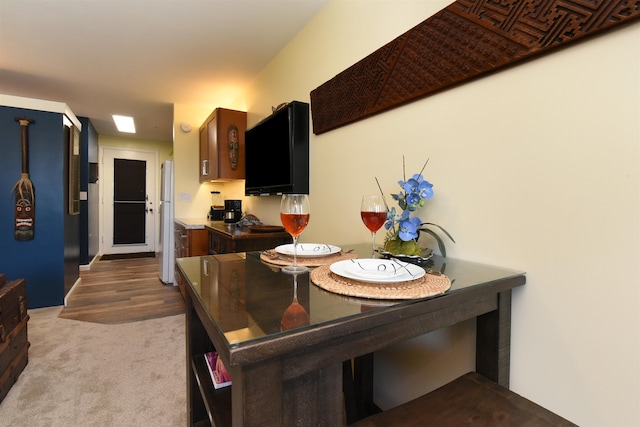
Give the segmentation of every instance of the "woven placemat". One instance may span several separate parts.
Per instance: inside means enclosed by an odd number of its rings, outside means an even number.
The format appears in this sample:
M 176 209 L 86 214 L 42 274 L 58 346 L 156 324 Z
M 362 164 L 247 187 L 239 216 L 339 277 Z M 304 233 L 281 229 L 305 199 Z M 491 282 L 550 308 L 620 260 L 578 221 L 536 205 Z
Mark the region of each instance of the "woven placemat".
M 341 251 L 334 254 L 321 257 L 305 257 L 297 256 L 297 264 L 309 267 L 316 267 L 324 265 L 329 265 L 335 262 L 345 260 L 357 258 L 357 254 L 353 251 Z M 293 256 L 282 255 L 274 250 L 265 250 L 260 255 L 260 259 L 267 263 L 280 266 L 293 265 Z
M 313 270 L 310 275 L 312 282 L 319 287 L 328 291 L 339 294 L 364 298 L 393 300 L 402 299 L 415 299 L 438 295 L 447 291 L 451 286 L 451 281 L 446 275 L 425 274 L 422 278 L 404 282 L 383 283 L 352 280 L 338 275 L 332 272 L 327 264 Z

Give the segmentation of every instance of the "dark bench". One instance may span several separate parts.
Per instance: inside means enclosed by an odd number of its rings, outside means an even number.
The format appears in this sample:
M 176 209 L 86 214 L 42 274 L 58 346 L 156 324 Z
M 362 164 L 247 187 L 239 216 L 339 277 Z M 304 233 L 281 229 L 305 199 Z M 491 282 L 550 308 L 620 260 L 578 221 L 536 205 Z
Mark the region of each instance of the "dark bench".
M 354 423 L 349 427 L 415 427 L 422 426 L 453 427 L 468 426 L 533 427 L 556 426 L 560 427 L 576 425 L 540 406 L 474 372 L 470 372 L 431 392 L 392 409 L 375 414 Z

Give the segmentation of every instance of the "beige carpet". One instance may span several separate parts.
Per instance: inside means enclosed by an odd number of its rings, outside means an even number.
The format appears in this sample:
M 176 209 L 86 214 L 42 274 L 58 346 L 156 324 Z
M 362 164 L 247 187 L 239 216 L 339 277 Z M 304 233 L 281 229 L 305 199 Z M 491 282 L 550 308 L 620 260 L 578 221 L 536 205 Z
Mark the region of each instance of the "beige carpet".
M 125 324 L 108 325 L 58 318 L 62 307 L 29 310 L 28 337 L 31 344 L 29 351 L 29 363 L 0 406 L 0 426 L 6 427 L 141 426 L 183 426 L 186 422 L 186 385 L 184 315 L 180 315 Z

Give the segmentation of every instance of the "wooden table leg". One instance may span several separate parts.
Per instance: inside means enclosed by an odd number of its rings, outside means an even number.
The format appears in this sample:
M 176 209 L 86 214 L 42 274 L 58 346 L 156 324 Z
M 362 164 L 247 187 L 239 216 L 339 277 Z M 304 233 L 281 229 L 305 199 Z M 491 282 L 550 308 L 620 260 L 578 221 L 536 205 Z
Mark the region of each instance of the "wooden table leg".
M 498 309 L 477 317 L 476 328 L 476 371 L 485 377 L 496 382 L 505 388 L 509 388 L 510 364 L 511 307 L 511 290 L 501 292 L 497 295 L 498 301 Z
M 240 367 L 231 367 L 230 372 L 233 381 L 232 388 L 232 427 L 259 427 L 269 425 L 281 425 L 283 408 L 282 397 L 283 390 L 281 364 L 274 362 Z
M 374 403 L 373 393 L 374 373 L 374 353 L 369 353 L 354 359 L 354 371 L 355 393 L 359 418 L 363 418 L 370 415 L 381 411 L 379 407 Z
M 345 402 L 346 416 L 348 425 L 360 419 L 358 412 L 358 406 L 355 391 L 355 387 L 353 371 L 353 364 L 352 360 L 347 360 L 343 362 L 343 391 Z
M 286 365 L 277 360 L 271 362 L 241 367 L 230 373 L 233 379 L 232 397 L 233 426 L 253 427 L 276 426 L 346 426 L 344 398 L 342 391 L 342 364 L 336 364 L 284 382 L 282 380 Z

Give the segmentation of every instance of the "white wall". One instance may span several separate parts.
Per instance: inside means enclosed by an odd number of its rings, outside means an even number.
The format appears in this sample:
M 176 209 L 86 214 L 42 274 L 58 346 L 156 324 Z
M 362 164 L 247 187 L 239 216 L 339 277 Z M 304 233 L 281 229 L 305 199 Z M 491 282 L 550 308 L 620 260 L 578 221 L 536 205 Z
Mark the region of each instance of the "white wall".
M 446 227 L 458 242 L 448 246 L 449 256 L 527 271 L 528 284 L 514 292 L 511 387 L 517 392 L 582 426 L 640 426 L 637 406 L 640 401 L 640 158 L 640 24 L 636 23 L 515 67 L 319 136 L 311 135 L 311 222 L 300 239 L 345 245 L 367 241 L 369 235 L 359 219 L 360 194 L 376 192 L 375 177 L 379 179 L 386 193 L 396 191 L 395 182 L 402 177 L 402 155 L 407 157 L 407 174 L 415 173 L 429 157 L 425 177 L 433 183 L 436 193 L 420 217 Z M 248 109 L 250 125 L 269 112 L 271 105 L 295 99 L 309 102 L 310 91 L 450 3 L 446 1 L 385 0 L 375 1 L 334 0 L 289 43 L 232 107 Z M 473 323 L 467 323 L 376 354 L 376 401 L 385 408 L 433 388 L 472 367 Z M 250 200 L 251 210 L 267 223 L 278 224 L 278 198 Z

